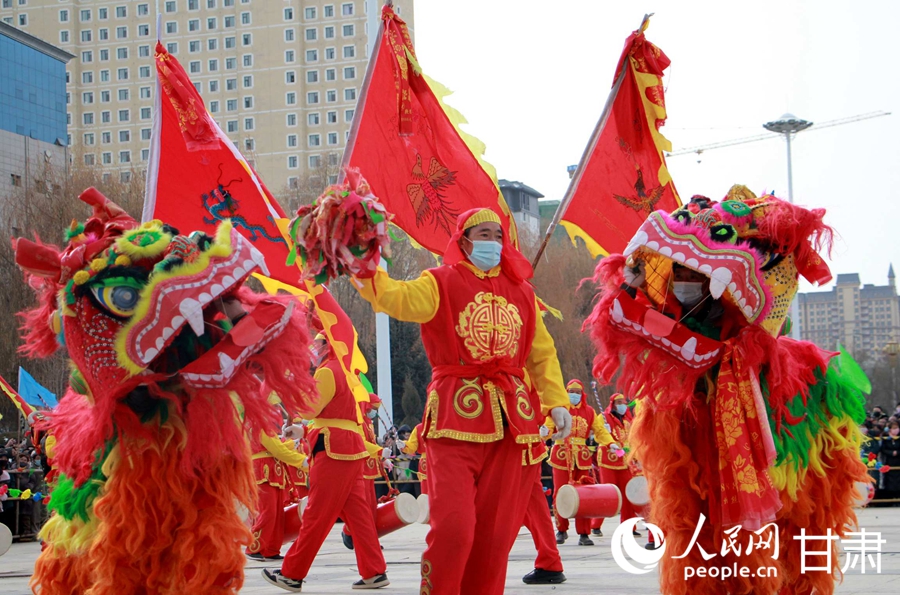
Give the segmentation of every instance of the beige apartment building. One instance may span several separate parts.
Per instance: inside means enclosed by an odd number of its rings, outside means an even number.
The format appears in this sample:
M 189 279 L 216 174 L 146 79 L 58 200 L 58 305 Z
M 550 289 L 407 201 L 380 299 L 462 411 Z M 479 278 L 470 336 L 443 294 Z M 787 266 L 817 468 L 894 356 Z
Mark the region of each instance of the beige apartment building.
M 146 170 L 156 81 L 153 56 L 156 39 L 156 6 L 160 12 L 160 36 L 165 47 L 181 62 L 202 95 L 210 113 L 260 173 L 274 194 L 299 185 L 312 173 L 340 163 L 367 65 L 368 31 L 379 22 L 366 17 L 371 10 L 379 11 L 382 2 L 377 0 L 0 0 L 0 20 L 76 55 L 67 66 L 67 110 L 70 153 L 72 161 L 101 167 L 124 179 Z M 395 9 L 412 27 L 413 0 L 396 0 Z
M 815 343 L 824 349 L 835 350 L 838 342 L 848 348 L 855 356 L 860 357 L 864 353 L 874 359 L 881 357 L 886 345 L 900 341 L 900 298 L 897 293 L 895 272 L 891 264 L 888 273 L 888 284 L 881 286 L 870 284 L 862 285 L 859 275 L 855 273 L 837 275 L 835 286 L 829 291 L 798 294 L 799 315 L 801 326 L 801 338 Z

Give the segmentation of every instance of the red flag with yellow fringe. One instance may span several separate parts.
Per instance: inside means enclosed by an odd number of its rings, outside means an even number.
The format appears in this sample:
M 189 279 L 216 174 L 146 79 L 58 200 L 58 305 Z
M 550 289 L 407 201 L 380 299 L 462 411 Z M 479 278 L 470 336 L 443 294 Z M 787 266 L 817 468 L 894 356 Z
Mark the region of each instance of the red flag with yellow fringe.
M 648 41 L 644 34 L 650 19 L 645 18 L 640 29 L 628 36 L 616 70 L 616 76 L 608 106 L 596 127 L 561 205 L 562 213 L 561 222 L 574 243 L 576 238 L 583 239 L 594 257 L 623 251 L 631 238 L 650 213 L 655 210 L 673 211 L 681 204 L 666 164 L 663 151 L 671 151 L 671 143 L 659 132 L 666 119 L 662 76 L 670 61 L 660 49 Z
M 382 26 L 368 67 L 348 145 L 344 153 L 343 166 L 357 168 L 369 183 L 375 194 L 394 216 L 393 223 L 402 229 L 416 242 L 434 253 L 442 254 L 455 227 L 457 215 L 472 208 L 490 208 L 496 212 L 515 239 L 515 224 L 488 166 L 480 159 L 483 145 L 457 128 L 463 121 L 458 113 L 444 105 L 441 99 L 448 91 L 422 74 L 405 22 L 396 15 L 389 4 L 382 8 Z

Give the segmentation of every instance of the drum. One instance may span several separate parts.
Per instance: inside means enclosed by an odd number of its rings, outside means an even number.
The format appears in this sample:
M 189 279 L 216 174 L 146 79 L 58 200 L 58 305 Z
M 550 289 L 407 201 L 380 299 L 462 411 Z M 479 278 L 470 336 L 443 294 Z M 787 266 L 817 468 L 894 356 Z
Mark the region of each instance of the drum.
M 298 538 L 302 523 L 302 515 L 307 503 L 307 499 L 305 496 L 299 503 L 288 506 L 284 512 L 285 517 L 284 524 L 284 530 L 283 543 L 286 544 L 296 540 Z
M 649 515 L 650 509 L 650 504 L 649 491 L 647 481 L 644 476 L 635 476 L 626 484 L 625 493 L 625 498 L 635 507 L 635 512 L 646 519 Z
M 615 516 L 620 513 L 622 502 L 622 495 L 618 487 L 612 484 L 576 485 L 562 485 L 557 491 L 556 500 L 556 512 L 564 518 L 607 518 Z
M 379 505 L 376 510 L 376 528 L 378 536 L 382 537 L 408 525 L 415 522 L 419 517 L 419 507 L 415 498 L 411 495 L 407 493 L 400 493 L 393 499 Z
M 856 492 L 854 495 L 854 506 L 861 508 L 866 506 L 873 500 L 875 493 L 875 488 L 873 482 L 868 482 L 858 481 L 856 484 Z
M 4 554 L 10 549 L 12 542 L 13 537 L 10 529 L 4 524 L 0 524 L 0 557 Z
M 429 524 L 430 520 L 430 516 L 429 499 L 427 494 L 422 494 L 416 499 L 419 510 L 419 514 L 417 520 L 418 523 L 423 524 Z

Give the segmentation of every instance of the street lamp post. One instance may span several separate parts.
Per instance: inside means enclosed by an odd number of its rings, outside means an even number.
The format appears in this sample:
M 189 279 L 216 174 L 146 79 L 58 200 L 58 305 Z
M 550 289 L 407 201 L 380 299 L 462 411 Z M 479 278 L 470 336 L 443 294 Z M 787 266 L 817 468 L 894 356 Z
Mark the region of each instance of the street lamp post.
M 787 146 L 787 163 L 788 197 L 789 202 L 793 204 L 792 177 L 792 162 L 791 143 L 792 135 L 807 129 L 813 125 L 813 122 L 808 121 L 798 118 L 792 114 L 786 113 L 777 120 L 768 122 L 762 125 L 767 130 L 779 134 L 784 135 Z M 800 333 L 799 306 L 795 298 L 791 308 L 791 316 L 792 322 L 791 334 L 794 339 L 800 340 Z

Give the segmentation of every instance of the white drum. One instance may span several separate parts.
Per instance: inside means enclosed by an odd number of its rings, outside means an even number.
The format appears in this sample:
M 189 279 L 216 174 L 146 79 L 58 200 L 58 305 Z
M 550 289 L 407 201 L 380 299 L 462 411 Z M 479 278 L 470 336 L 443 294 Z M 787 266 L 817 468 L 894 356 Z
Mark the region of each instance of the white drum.
M 419 514 L 417 520 L 418 523 L 423 524 L 429 524 L 430 520 L 430 514 L 429 499 L 427 494 L 422 494 L 416 499 L 419 510 Z
M 4 524 L 0 524 L 0 557 L 4 554 L 10 549 L 12 542 L 13 537 L 10 529 Z
M 626 499 L 634 506 L 636 512 L 645 518 L 649 517 L 649 508 L 650 502 L 648 482 L 644 476 L 635 476 L 626 484 L 625 495 Z

